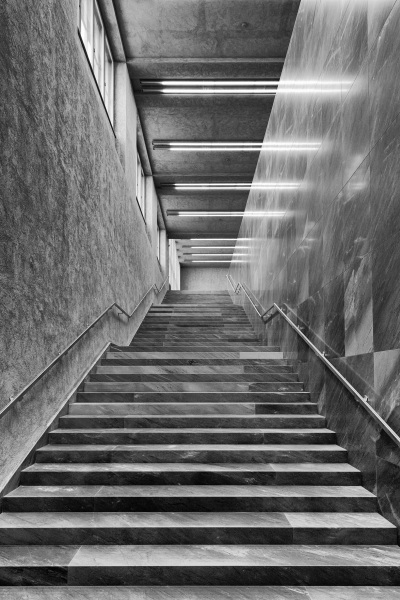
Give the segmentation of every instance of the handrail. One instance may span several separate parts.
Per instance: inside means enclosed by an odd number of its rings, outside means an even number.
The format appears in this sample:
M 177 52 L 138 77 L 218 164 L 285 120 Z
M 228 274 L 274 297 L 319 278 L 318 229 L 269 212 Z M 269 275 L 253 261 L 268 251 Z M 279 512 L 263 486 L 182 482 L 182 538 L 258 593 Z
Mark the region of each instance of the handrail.
M 389 425 L 372 407 L 369 403 L 368 395 L 362 396 L 340 372 L 326 357 L 309 339 L 300 329 L 300 327 L 294 323 L 276 303 L 275 303 L 261 315 L 251 300 L 242 284 L 238 284 L 250 300 L 260 318 L 265 322 L 263 317 L 273 309 L 277 311 L 274 315 L 279 314 L 294 330 L 326 366 L 339 380 L 353 396 L 359 404 L 361 404 L 364 408 L 386 434 L 400 447 L 400 438 L 394 430 Z M 232 279 L 231 285 L 234 283 Z
M 226 275 L 226 276 L 232 288 L 234 293 L 237 294 L 239 293 L 241 285 L 239 282 L 235 288 L 233 280 L 229 274 Z
M 11 407 L 23 397 L 35 384 L 41 378 L 64 356 L 85 336 L 87 332 L 93 328 L 111 309 L 115 307 L 119 310 L 118 315 L 123 314 L 130 319 L 140 305 L 153 289 L 158 295 L 164 287 L 169 277 L 167 275 L 160 288 L 155 284 L 152 285 L 134 308 L 130 314 L 116 302 L 113 303 L 107 308 L 71 343 L 54 359 L 37 375 L 15 396 L 11 396 L 8 403 L 3 408 L 0 412 L 0 419 L 9 411 Z

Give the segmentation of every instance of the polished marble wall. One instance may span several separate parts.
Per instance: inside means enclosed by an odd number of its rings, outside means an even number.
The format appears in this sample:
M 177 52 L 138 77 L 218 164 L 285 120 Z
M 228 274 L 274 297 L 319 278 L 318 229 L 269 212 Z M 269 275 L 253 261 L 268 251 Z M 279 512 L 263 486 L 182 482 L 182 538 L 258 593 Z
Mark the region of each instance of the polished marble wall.
M 273 302 L 288 305 L 291 314 L 313 341 L 370 401 L 379 414 L 400 434 L 400 22 L 400 0 L 302 0 L 279 88 L 264 140 L 267 145 L 261 152 L 253 181 L 260 186 L 267 183 L 294 184 L 291 189 L 251 189 L 239 236 L 248 240 L 248 257 L 242 262 L 232 263 L 230 273 L 235 281 L 244 281 L 267 309 Z M 264 336 L 280 342 L 287 355 L 300 358 L 303 378 L 331 427 L 338 432 L 339 443 L 348 448 L 351 462 L 362 470 L 366 487 L 377 493 L 382 512 L 395 523 L 400 524 L 400 453 L 315 356 L 309 354 L 296 335 L 276 318 L 265 328 L 259 324 L 249 304 L 242 299 L 251 318 Z

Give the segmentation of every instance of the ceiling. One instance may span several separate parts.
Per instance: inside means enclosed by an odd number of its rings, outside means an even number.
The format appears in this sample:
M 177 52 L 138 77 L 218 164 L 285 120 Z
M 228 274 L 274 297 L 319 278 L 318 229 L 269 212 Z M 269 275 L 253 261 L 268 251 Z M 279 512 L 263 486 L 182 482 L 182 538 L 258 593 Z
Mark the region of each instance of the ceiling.
M 297 13 L 300 0 L 113 0 L 123 41 L 149 161 L 148 167 L 155 180 L 161 208 L 169 237 L 177 239 L 237 237 L 242 217 L 228 217 L 172 216 L 167 213 L 172 210 L 201 211 L 244 211 L 249 191 L 179 191 L 164 185 L 174 183 L 251 182 L 258 158 L 258 151 L 181 152 L 164 149 L 152 149 L 153 140 L 194 141 L 262 141 L 273 103 L 273 96 L 259 95 L 179 95 L 147 94 L 142 92 L 141 79 L 172 80 L 256 80 L 279 79 Z M 189 257 L 181 261 L 188 263 Z

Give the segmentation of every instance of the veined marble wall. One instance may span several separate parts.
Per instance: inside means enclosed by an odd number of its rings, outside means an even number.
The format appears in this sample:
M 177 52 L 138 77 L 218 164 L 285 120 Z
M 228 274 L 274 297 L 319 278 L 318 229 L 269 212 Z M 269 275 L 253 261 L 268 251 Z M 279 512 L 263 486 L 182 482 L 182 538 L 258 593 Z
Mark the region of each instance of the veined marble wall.
M 232 263 L 230 273 L 235 281 L 244 281 L 267 309 L 273 302 L 288 305 L 314 342 L 370 401 L 376 410 L 400 433 L 400 37 L 400 0 L 302 0 L 280 84 L 264 141 L 272 146 L 261 151 L 253 184 L 294 184 L 291 189 L 251 189 L 239 236 L 248 243 L 248 257 L 242 262 Z M 348 448 L 350 461 L 364 472 L 364 484 L 378 495 L 381 511 L 394 522 L 400 525 L 400 453 L 313 354 L 309 355 L 298 339 L 275 319 L 266 329 L 260 326 L 250 306 L 245 308 L 262 333 L 272 339 L 278 337 L 288 356 L 299 356 L 306 385 L 328 419 L 328 425 L 337 431 L 339 443 Z

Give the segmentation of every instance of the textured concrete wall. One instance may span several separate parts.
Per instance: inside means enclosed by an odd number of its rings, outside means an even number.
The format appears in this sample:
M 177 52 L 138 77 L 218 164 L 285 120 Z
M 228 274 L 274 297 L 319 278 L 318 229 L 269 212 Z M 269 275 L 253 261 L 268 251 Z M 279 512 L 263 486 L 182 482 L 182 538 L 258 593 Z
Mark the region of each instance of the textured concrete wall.
M 125 63 L 116 68 L 115 138 L 77 33 L 78 0 L 43 0 L 36 2 L 21 0 L 3 0 L 0 5 L 0 123 L 2 163 L 0 213 L 0 293 L 1 315 L 0 356 L 0 408 L 46 365 L 114 300 L 130 311 L 154 282 L 161 284 L 163 277 L 135 198 L 136 110 Z M 154 296 L 151 292 L 128 326 L 114 314 L 97 326 L 87 338 L 0 422 L 0 487 L 36 440 L 82 372 L 108 340 L 125 344 L 132 336 Z
M 296 191 L 267 192 L 252 190 L 245 211 L 265 213 L 244 218 L 239 236 L 249 240 L 248 261 L 231 265 L 233 279 L 246 282 L 267 309 L 273 302 L 289 305 L 294 317 L 313 341 L 347 377 L 361 394 L 368 394 L 371 405 L 400 434 L 400 290 L 399 197 L 400 129 L 399 102 L 400 0 L 302 0 L 287 58 L 265 138 L 265 142 L 314 143 L 316 148 L 306 151 L 292 146 L 290 152 L 261 152 L 254 181 L 258 183 L 281 181 L 298 182 Z M 349 450 L 350 461 L 364 472 L 364 484 L 377 494 L 382 512 L 400 526 L 400 451 L 317 359 L 300 347 L 296 336 L 284 335 L 281 339 L 283 350 L 302 359 L 302 377 L 332 429 L 338 432 L 339 443 Z M 275 319 L 267 330 L 277 329 L 279 321 Z M 271 211 L 280 211 L 281 217 L 271 216 Z
M 181 290 L 205 290 L 203 291 L 212 290 L 227 290 L 227 282 L 226 275 L 228 272 L 228 268 L 215 268 L 187 267 L 181 266 Z

